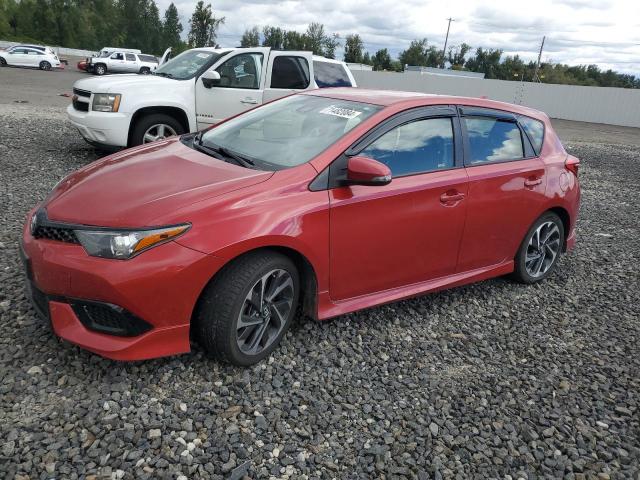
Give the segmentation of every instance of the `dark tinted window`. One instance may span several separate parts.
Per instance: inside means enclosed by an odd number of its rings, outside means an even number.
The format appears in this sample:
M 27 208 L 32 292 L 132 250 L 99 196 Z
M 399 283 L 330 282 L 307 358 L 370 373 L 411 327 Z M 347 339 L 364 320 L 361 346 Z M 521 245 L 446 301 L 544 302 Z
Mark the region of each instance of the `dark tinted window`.
M 515 122 L 511 122 L 487 117 L 468 117 L 464 119 L 468 134 L 471 160 L 469 161 L 473 164 L 496 161 L 500 161 L 520 159 L 524 157 L 523 144 L 520 130 Z
M 309 68 L 308 64 L 305 58 L 294 56 L 278 56 L 274 58 L 271 82 L 271 88 L 294 89 L 306 89 L 310 83 Z
M 319 88 L 334 87 L 352 87 L 351 83 L 344 66 L 342 64 L 317 61 L 313 61 L 314 71 L 314 78 Z
M 454 167 L 453 132 L 451 118 L 433 118 L 413 122 L 399 126 L 389 131 L 366 148 L 361 154 L 386 164 L 391 170 L 394 177 L 450 168 Z
M 542 122 L 529 117 L 523 116 L 519 116 L 519 120 L 522 126 L 523 127 L 532 143 L 536 155 L 539 155 L 541 151 L 544 137 L 544 125 Z
M 138 58 L 142 61 L 152 63 L 158 63 L 158 62 L 157 58 L 151 55 L 138 55 Z
M 216 71 L 220 74 L 221 78 L 217 86 L 231 88 L 259 89 L 262 66 L 263 54 L 255 53 L 247 53 L 235 56 L 231 58 L 218 67 Z
M 122 53 L 114 53 L 111 57 L 111 59 L 120 60 L 124 60 L 124 57 Z
M 127 53 L 126 56 L 126 60 L 129 61 L 136 61 L 136 59 L 134 55 L 132 54 Z

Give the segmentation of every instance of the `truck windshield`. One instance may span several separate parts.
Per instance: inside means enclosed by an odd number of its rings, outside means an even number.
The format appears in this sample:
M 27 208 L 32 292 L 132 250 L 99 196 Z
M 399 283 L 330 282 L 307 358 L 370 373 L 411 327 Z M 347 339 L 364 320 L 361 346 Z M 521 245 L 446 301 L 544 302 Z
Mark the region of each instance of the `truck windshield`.
M 296 166 L 309 161 L 326 149 L 352 129 L 380 110 L 382 107 L 370 104 L 309 95 L 295 95 L 268 104 L 239 116 L 203 133 L 200 139 L 200 145 L 210 149 L 225 152 L 247 159 L 257 168 L 268 170 L 280 170 Z
M 174 79 L 183 80 L 191 78 L 201 69 L 205 66 L 215 62 L 221 55 L 220 53 L 202 50 L 188 50 L 175 57 L 164 64 L 157 69 L 154 74 Z

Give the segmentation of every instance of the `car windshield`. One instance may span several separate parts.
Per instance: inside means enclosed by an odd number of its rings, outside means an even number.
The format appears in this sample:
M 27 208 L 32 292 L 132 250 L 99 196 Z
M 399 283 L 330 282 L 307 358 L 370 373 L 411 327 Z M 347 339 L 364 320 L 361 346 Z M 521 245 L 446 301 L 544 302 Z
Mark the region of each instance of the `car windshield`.
M 370 104 L 309 95 L 294 95 L 253 110 L 203 133 L 201 140 L 202 145 L 209 148 L 228 151 L 246 158 L 255 163 L 256 167 L 267 170 L 279 170 L 299 165 L 312 159 L 356 126 L 381 109 L 382 107 Z
M 188 50 L 175 57 L 164 64 L 157 69 L 153 74 L 180 80 L 191 78 L 202 68 L 219 58 L 221 54 L 216 52 L 201 50 Z

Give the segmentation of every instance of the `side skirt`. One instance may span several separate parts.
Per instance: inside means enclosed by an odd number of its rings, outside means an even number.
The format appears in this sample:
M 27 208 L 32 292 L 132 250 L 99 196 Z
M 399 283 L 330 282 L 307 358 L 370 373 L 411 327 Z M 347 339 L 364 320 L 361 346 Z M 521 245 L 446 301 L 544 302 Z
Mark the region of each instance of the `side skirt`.
M 374 293 L 339 301 L 332 301 L 328 291 L 320 292 L 318 296 L 318 320 L 324 320 L 351 312 L 417 296 L 467 284 L 473 283 L 513 272 L 514 268 L 514 261 L 510 260 L 503 263 L 466 272 L 456 273 L 448 276 Z

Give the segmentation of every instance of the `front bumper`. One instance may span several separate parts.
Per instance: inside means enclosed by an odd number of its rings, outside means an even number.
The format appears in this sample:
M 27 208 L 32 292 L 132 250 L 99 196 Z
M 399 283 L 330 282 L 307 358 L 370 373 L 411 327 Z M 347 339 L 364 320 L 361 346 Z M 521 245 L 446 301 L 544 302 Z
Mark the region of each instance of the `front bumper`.
M 27 289 L 37 311 L 49 320 L 56 335 L 74 344 L 108 358 L 119 360 L 140 360 L 190 352 L 190 324 L 193 311 L 200 294 L 210 279 L 223 264 L 223 260 L 210 255 L 206 255 L 173 242 L 166 243 L 125 261 L 89 257 L 81 246 L 54 240 L 33 239 L 26 223 L 21 246 L 27 272 Z M 125 336 L 98 331 L 78 315 L 77 302 L 90 301 L 117 306 L 148 325 L 141 334 Z
M 71 103 L 67 108 L 67 115 L 72 124 L 77 128 L 84 139 L 89 143 L 93 145 L 113 148 L 126 147 L 128 143 L 128 136 L 131 117 L 129 113 L 98 112 L 92 111 L 85 112 L 76 110 Z

